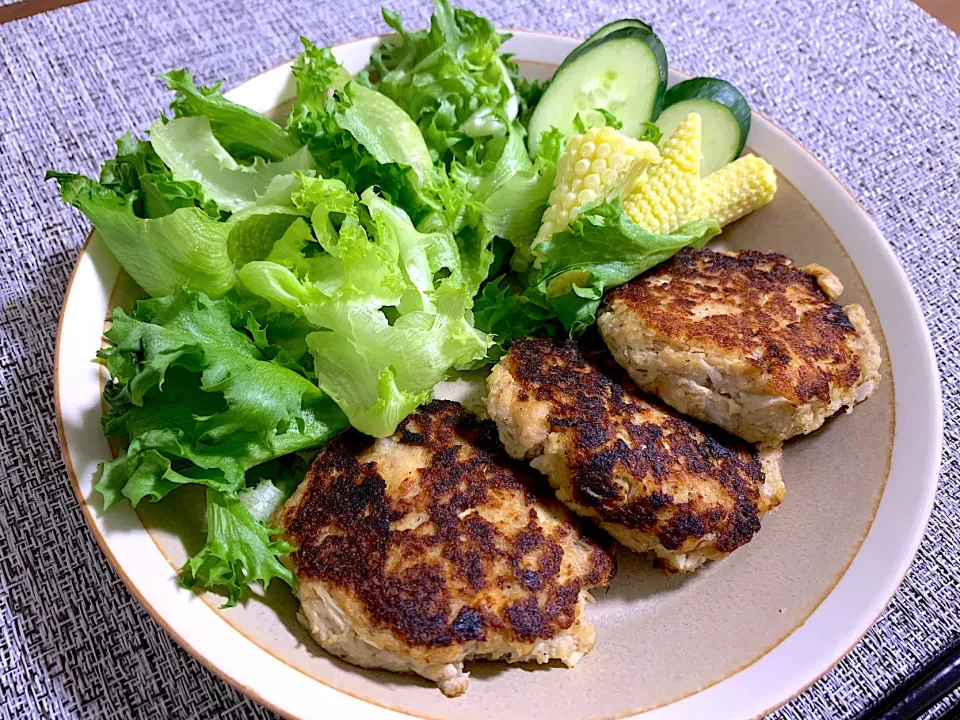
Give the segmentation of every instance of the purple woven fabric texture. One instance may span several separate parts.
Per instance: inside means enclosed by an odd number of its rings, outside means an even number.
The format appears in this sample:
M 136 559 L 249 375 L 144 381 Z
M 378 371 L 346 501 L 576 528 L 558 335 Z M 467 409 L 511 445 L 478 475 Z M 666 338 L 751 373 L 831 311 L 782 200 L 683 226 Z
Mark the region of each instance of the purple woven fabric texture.
M 81 517 L 60 457 L 53 409 L 53 355 L 58 315 L 67 282 L 88 226 L 78 213 L 60 204 L 55 186 L 41 179 L 46 168 L 94 173 L 125 129 L 144 130 L 170 98 L 153 75 L 181 65 L 196 70 L 202 82 L 223 78 L 231 86 L 297 54 L 300 33 L 326 44 L 383 31 L 378 0 L 303 0 L 263 3 L 252 0 L 93 0 L 0 26 L 0 718 L 267 718 L 272 716 L 208 672 L 152 621 L 110 569 Z M 798 138 L 841 178 L 874 217 L 900 259 L 922 303 L 939 357 L 945 403 L 946 445 L 940 490 L 928 532 L 912 570 L 880 621 L 832 672 L 773 716 L 781 720 L 850 717 L 927 660 L 960 632 L 960 231 L 960 38 L 905 0 L 652 2 L 474 0 L 463 2 L 501 25 L 579 35 L 617 16 L 643 16 L 656 26 L 677 68 L 734 79 L 753 105 Z M 395 0 L 411 26 L 423 25 L 430 11 L 426 0 Z M 939 719 L 960 701 L 957 694 L 927 715 Z

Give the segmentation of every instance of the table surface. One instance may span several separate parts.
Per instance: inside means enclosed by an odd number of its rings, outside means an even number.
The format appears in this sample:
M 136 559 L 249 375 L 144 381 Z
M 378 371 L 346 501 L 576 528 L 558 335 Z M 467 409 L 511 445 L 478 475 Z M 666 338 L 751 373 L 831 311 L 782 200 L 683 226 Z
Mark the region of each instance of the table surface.
M 145 613 L 112 572 L 85 525 L 60 460 L 52 399 L 53 350 L 60 302 L 88 224 L 59 202 L 55 186 L 42 180 L 46 168 L 93 173 L 112 151 L 112 141 L 127 129 L 144 130 L 169 98 L 153 76 L 172 67 L 194 68 L 203 82 L 225 78 L 228 87 L 296 55 L 299 34 L 330 44 L 384 30 L 375 1 L 303 0 L 265 4 L 250 0 L 92 0 L 0 24 L 0 487 L 0 714 L 0 718 L 267 718 L 271 715 L 223 683 L 177 646 Z M 828 676 L 775 714 L 777 719 L 848 718 L 880 696 L 960 634 L 960 446 L 960 212 L 960 38 L 907 0 L 782 0 L 697 0 L 681 3 L 530 0 L 523 3 L 477 0 L 463 3 L 503 25 L 578 34 L 624 14 L 643 17 L 655 24 L 677 68 L 729 78 L 743 90 L 753 105 L 797 137 L 842 179 L 872 215 L 900 259 L 922 303 L 941 367 L 946 419 L 943 473 L 931 523 L 915 564 L 877 625 Z M 422 25 L 430 11 L 426 2 L 396 1 L 412 26 Z M 937 719 L 960 702 L 960 691 L 927 713 Z M 0 0 L 0 21 L 12 3 Z
M 88 0 L 0 0 L 0 24 L 42 13 L 62 7 L 87 1 Z M 960 32 L 960 4 L 953 0 L 915 0 L 916 4 L 955 32 Z

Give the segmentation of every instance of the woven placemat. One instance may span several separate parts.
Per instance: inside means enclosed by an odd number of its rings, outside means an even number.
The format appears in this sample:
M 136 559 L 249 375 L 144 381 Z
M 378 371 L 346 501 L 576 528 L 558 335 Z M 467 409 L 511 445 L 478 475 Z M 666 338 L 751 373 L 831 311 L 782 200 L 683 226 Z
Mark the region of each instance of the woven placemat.
M 0 718 L 267 718 L 271 715 L 230 688 L 178 647 L 145 613 L 113 574 L 85 525 L 60 461 L 52 397 L 53 352 L 59 308 L 73 264 L 88 227 L 79 214 L 61 205 L 54 185 L 41 180 L 46 168 L 94 173 L 125 129 L 144 129 L 169 99 L 153 75 L 173 67 L 195 68 L 200 80 L 236 83 L 295 55 L 300 33 L 325 44 L 382 31 L 377 1 L 262 3 L 251 0 L 93 0 L 0 26 L 0 644 Z M 945 403 L 946 447 L 940 488 L 931 524 L 914 567 L 880 621 L 833 671 L 774 716 L 781 719 L 849 718 L 915 669 L 960 633 L 960 361 L 960 81 L 960 38 L 905 0 L 832 2 L 703 0 L 683 3 L 506 2 L 464 2 L 502 25 L 579 35 L 623 14 L 644 17 L 656 26 L 677 68 L 734 79 L 753 105 L 801 140 L 838 175 L 870 212 L 897 253 L 923 305 L 939 358 Z M 413 26 L 424 24 L 430 10 L 425 2 L 393 2 Z M 951 702 L 933 709 L 927 717 L 942 717 Z

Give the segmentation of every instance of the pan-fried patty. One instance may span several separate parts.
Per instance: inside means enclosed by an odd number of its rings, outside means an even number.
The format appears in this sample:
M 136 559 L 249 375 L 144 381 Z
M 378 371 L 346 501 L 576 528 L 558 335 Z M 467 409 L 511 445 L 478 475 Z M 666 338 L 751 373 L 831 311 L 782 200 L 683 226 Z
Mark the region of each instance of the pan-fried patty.
M 606 307 L 598 320 L 599 330 L 613 355 L 642 389 L 657 395 L 680 412 L 717 425 L 751 442 L 778 441 L 817 430 L 829 416 L 868 397 L 879 382 L 880 351 L 862 307 L 854 303 L 842 308 L 833 301 L 843 290 L 841 283 L 829 270 L 815 264 L 797 268 L 785 256 L 748 251 L 726 253 L 690 249 L 608 294 Z
M 614 568 L 612 554 L 587 536 L 562 504 L 535 495 L 536 477 L 505 454 L 491 422 L 481 421 L 454 402 L 434 401 L 408 417 L 393 436 L 376 440 L 351 429 L 338 436 L 317 457 L 303 483 L 275 520 L 287 528 L 287 539 L 297 548 L 293 556 L 299 584 L 300 619 L 323 648 L 353 664 L 419 674 L 433 681 L 450 697 L 465 692 L 469 680 L 462 663 L 469 658 L 503 659 L 509 662 L 561 660 L 571 667 L 593 646 L 595 633 L 584 613 L 589 588 L 608 585 Z
M 594 519 L 621 543 L 638 552 L 652 551 L 663 568 L 692 571 L 707 559 L 721 559 L 750 540 L 760 527 L 760 516 L 778 506 L 785 492 L 779 471 L 779 445 L 760 452 L 720 432 L 709 432 L 641 394 L 617 365 L 596 355 L 586 357 L 575 342 L 527 339 L 516 342 L 490 375 L 488 410 L 510 455 L 531 460 L 531 465 L 546 474 L 560 499 L 578 514 Z

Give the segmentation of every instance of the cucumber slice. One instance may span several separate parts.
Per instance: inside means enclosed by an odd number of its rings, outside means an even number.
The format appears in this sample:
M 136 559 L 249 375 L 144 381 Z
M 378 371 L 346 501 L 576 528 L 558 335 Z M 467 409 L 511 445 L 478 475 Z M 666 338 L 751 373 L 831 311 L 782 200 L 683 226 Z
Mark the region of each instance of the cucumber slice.
M 616 31 L 626 28 L 638 28 L 651 33 L 653 32 L 652 26 L 639 19 L 624 18 L 607 24 L 597 30 L 584 41 L 583 45 L 588 45 Z
M 644 33 L 648 33 L 653 34 L 652 26 L 638 19 L 620 19 L 604 25 L 587 38 L 565 58 L 558 68 L 557 72 L 574 60 L 596 43 L 615 32 L 626 29 L 634 29 Z
M 633 29 L 643 33 L 653 34 L 652 27 L 643 21 L 635 19 L 621 19 L 604 25 L 586 39 L 570 53 L 558 67 L 555 75 L 559 74 L 559 71 L 576 59 L 596 43 L 615 32 L 627 29 Z
M 701 114 L 702 128 L 702 157 L 700 175 L 705 176 L 722 167 L 738 157 L 746 142 L 750 127 L 751 117 L 750 107 L 741 93 L 732 85 L 724 80 L 700 77 L 681 82 L 669 89 L 666 94 L 666 107 L 656 120 L 665 140 L 691 111 Z
M 575 134 L 573 120 L 578 112 L 602 108 L 614 114 L 623 124 L 622 133 L 636 137 L 644 123 L 656 117 L 663 106 L 666 86 L 667 68 L 666 53 L 658 36 L 642 27 L 622 27 L 589 44 L 582 45 L 572 52 L 557 71 L 533 112 L 528 126 L 528 148 L 532 157 L 538 153 L 541 134 L 555 126 L 568 138 Z

